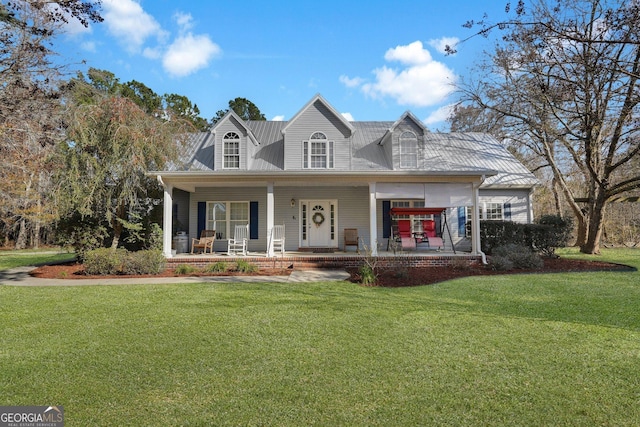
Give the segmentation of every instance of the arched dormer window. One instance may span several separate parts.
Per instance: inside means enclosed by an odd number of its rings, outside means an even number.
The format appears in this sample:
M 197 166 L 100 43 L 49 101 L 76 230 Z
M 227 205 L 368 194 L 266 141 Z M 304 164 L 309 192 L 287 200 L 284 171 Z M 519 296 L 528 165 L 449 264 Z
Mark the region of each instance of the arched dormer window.
M 310 137 L 308 141 L 303 141 L 303 168 L 319 169 L 334 168 L 334 141 L 329 141 L 326 135 L 322 132 L 314 132 Z
M 239 169 L 240 165 L 240 136 L 235 132 L 227 132 L 223 138 L 223 169 Z
M 417 168 L 418 149 L 417 138 L 414 132 L 406 131 L 401 134 L 399 139 L 400 155 L 400 168 Z

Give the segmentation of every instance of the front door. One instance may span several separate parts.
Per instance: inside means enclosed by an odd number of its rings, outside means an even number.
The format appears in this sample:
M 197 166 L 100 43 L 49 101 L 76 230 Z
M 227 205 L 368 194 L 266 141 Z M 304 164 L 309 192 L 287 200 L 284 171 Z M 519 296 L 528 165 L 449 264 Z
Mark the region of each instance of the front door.
M 309 238 L 309 247 L 329 247 L 331 239 L 330 230 L 331 232 L 331 223 L 330 202 L 326 201 L 318 201 L 314 202 L 309 202 L 309 218 L 308 222 Z

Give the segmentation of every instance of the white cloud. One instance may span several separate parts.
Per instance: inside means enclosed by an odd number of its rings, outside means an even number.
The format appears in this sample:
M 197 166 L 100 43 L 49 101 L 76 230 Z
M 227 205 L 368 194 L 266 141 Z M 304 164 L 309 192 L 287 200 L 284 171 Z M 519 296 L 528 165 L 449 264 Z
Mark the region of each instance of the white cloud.
M 173 17 L 176 22 L 182 31 L 185 32 L 191 30 L 193 26 L 193 18 L 191 14 L 187 13 L 180 12 L 176 12 Z
M 285 116 L 283 115 L 277 115 L 272 118 L 272 121 L 284 121 Z
M 412 65 L 427 64 L 433 61 L 432 60 L 431 54 L 423 48 L 422 42 L 416 41 L 405 46 L 397 46 L 394 48 L 388 50 L 385 54 L 384 58 L 388 61 L 398 61 L 404 64 Z
M 351 88 L 360 86 L 365 81 L 361 78 L 357 77 L 353 78 L 349 78 L 349 77 L 345 75 L 341 75 L 338 80 L 346 86 L 346 87 Z
M 451 104 L 440 107 L 429 115 L 424 121 L 427 125 L 446 121 L 450 117 L 454 110 L 455 104 Z
M 163 68 L 170 74 L 176 77 L 181 77 L 189 75 L 198 70 L 208 66 L 210 60 L 221 53 L 221 49 L 218 45 L 212 42 L 208 35 L 195 35 L 188 33 L 177 37 L 164 54 L 162 60 Z
M 437 50 L 439 53 L 446 54 L 446 46 L 453 47 L 458 43 L 459 43 L 460 39 L 456 37 L 443 37 L 439 39 L 432 39 L 428 41 L 428 44 Z
M 422 42 L 417 41 L 404 46 L 396 46 L 385 53 L 385 60 L 400 62 L 403 66 L 399 68 L 393 68 L 385 65 L 372 71 L 376 79 L 372 82 L 367 82 L 359 77 L 351 78 L 342 75 L 339 80 L 348 87 L 355 87 L 359 85 L 361 90 L 368 96 L 374 99 L 381 99 L 387 97 L 394 99 L 398 104 L 419 107 L 425 107 L 439 104 L 450 95 L 457 77 L 446 65 L 433 59 L 429 51 L 424 48 Z
M 132 0 L 103 0 L 102 4 L 104 9 L 103 18 L 109 32 L 117 38 L 131 53 L 137 53 L 149 37 L 155 36 L 161 39 L 167 35 L 157 21 L 143 10 L 140 4 Z
M 93 52 L 93 53 L 97 52 L 97 46 L 95 42 L 91 41 L 85 41 L 80 44 L 81 48 L 82 49 L 89 52 Z
M 348 121 L 352 122 L 355 121 L 351 113 L 347 112 L 345 113 L 341 113 L 344 118 Z

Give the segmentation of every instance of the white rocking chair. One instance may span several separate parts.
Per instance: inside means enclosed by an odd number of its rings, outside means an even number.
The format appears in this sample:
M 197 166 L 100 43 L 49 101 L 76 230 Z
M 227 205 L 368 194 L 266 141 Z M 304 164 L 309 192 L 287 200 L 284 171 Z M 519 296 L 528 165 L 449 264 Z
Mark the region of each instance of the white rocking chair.
M 239 253 L 243 255 L 247 255 L 247 245 L 249 234 L 249 224 L 245 225 L 236 225 L 234 232 L 234 237 L 228 240 L 228 255 L 233 256 Z
M 274 225 L 272 229 L 272 234 L 271 238 L 272 246 L 274 251 L 279 250 L 283 255 L 285 251 L 285 225 Z

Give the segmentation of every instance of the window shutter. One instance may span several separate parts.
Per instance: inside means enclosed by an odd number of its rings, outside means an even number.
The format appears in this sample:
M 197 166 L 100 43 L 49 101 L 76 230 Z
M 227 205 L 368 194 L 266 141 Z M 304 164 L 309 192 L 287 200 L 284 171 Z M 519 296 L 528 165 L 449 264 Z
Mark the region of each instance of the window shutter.
M 383 229 L 383 238 L 391 238 L 391 216 L 390 218 L 391 200 L 382 200 L 382 213 L 383 219 L 382 217 Z
M 458 208 L 458 235 L 460 236 L 464 236 L 465 234 L 466 222 L 466 207 L 462 206 L 461 206 L 459 207 Z
M 206 202 L 198 202 L 197 207 L 197 214 L 198 212 L 197 221 L 197 236 L 199 237 L 201 234 L 202 230 L 206 229 Z
M 507 221 L 511 221 L 511 204 L 507 202 L 508 203 L 505 203 L 503 208 L 504 220 Z
M 258 201 L 251 201 L 250 204 L 250 239 L 258 239 Z

